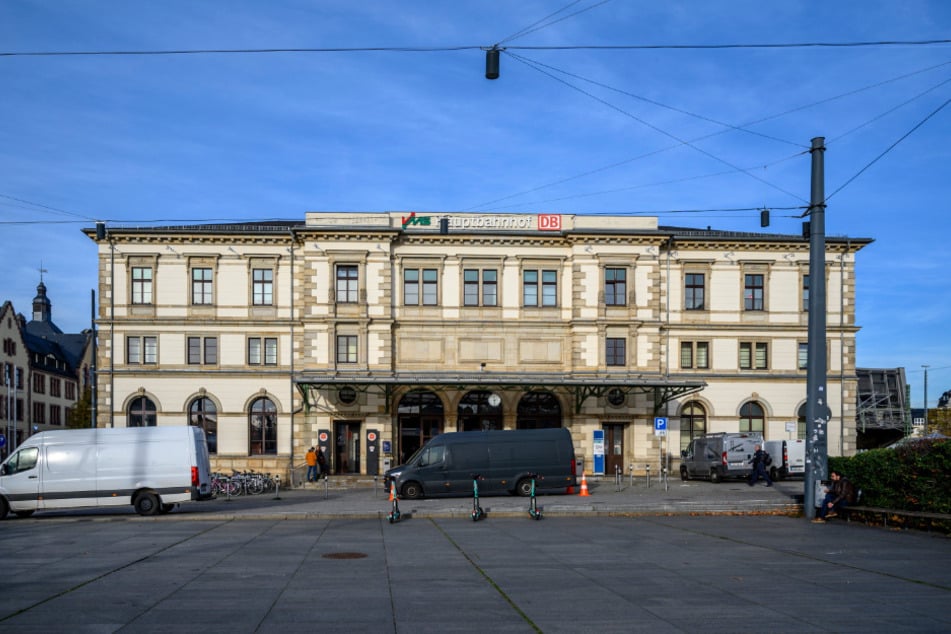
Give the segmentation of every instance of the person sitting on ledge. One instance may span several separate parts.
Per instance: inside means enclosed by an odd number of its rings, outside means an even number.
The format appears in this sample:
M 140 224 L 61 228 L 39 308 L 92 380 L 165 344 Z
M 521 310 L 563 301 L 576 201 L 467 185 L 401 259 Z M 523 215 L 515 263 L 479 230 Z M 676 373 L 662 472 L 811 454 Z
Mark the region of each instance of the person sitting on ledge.
M 836 517 L 840 510 L 855 502 L 855 488 L 848 479 L 836 471 L 830 472 L 831 483 L 831 487 L 827 488 L 827 492 L 821 505 L 817 510 L 816 518 L 812 521 L 815 523 L 824 523 L 827 518 Z

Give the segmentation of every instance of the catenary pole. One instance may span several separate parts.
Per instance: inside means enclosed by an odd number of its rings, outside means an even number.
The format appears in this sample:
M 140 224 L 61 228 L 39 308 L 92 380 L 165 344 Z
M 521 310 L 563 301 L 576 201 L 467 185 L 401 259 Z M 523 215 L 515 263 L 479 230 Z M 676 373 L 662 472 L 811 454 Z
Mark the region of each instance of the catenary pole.
M 827 388 L 825 248 L 824 137 L 812 138 L 811 152 L 811 191 L 809 212 L 809 227 L 810 251 L 809 266 L 807 398 L 806 407 L 806 469 L 804 487 L 804 511 L 807 519 L 815 518 L 817 490 L 818 486 L 827 477 L 827 425 L 832 413 L 829 407 Z

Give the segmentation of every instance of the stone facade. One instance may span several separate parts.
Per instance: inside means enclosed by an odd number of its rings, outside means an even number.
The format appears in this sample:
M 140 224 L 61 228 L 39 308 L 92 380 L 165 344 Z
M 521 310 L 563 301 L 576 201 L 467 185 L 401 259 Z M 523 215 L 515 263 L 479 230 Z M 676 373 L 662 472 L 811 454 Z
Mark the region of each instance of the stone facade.
M 797 437 L 805 401 L 807 320 L 808 241 L 798 236 L 664 228 L 652 218 L 614 216 L 358 213 L 313 212 L 302 221 L 132 229 L 87 232 L 99 245 L 100 291 L 99 424 L 202 424 L 214 440 L 213 461 L 220 470 L 251 468 L 290 476 L 309 446 L 323 444 L 335 472 L 373 474 L 402 459 L 435 433 L 468 429 L 559 425 L 570 429 L 585 469 L 658 470 L 665 453 L 676 459 L 690 434 L 753 429 L 772 439 Z M 853 453 L 855 446 L 855 254 L 870 240 L 845 238 L 826 241 L 827 330 L 830 455 Z M 656 415 L 669 418 L 669 436 L 664 441 L 652 433 Z M 605 444 L 595 441 L 595 432 L 604 430 Z

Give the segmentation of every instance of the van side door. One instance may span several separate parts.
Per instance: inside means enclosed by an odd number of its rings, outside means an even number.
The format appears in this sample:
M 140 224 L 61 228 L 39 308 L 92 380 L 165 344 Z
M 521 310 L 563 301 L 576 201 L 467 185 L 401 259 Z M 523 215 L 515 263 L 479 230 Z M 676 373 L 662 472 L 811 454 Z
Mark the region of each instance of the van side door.
M 39 509 L 39 497 L 41 481 L 41 466 L 39 462 L 39 447 L 32 446 L 20 449 L 8 458 L 0 468 L 0 488 L 6 496 L 13 511 L 27 511 Z

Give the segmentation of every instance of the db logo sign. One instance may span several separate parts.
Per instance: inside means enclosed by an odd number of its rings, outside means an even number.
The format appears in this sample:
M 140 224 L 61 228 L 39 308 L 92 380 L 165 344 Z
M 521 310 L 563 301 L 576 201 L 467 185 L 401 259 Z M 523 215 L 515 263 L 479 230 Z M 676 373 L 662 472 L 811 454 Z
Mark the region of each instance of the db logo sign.
M 562 226 L 561 221 L 561 216 L 556 214 L 538 214 L 537 221 L 538 230 L 549 231 L 556 231 L 561 230 Z

